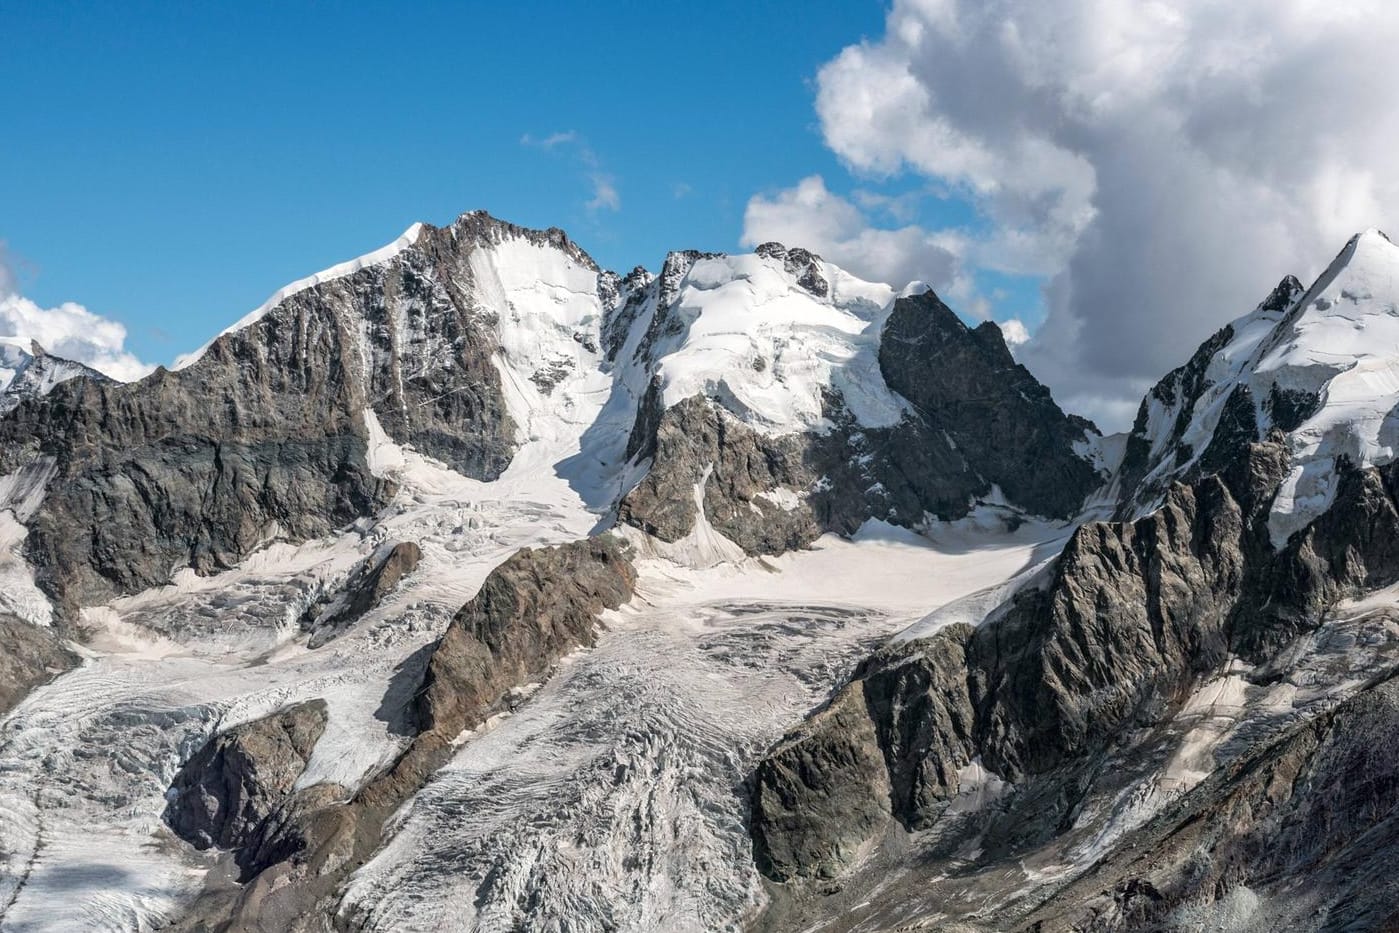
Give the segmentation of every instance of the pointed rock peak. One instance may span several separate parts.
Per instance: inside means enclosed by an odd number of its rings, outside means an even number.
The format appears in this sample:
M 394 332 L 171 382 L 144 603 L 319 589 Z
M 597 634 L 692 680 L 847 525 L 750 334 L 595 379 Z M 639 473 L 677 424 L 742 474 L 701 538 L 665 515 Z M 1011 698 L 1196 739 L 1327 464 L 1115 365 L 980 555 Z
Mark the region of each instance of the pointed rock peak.
M 538 246 L 550 246 L 559 250 L 575 261 L 594 271 L 601 271 L 600 266 L 559 227 L 551 227 L 542 230 L 524 227 L 497 218 L 482 209 L 461 214 L 447 230 L 458 240 L 485 245 L 497 245 L 510 240 L 524 240 Z
M 665 258 L 659 278 L 661 282 L 660 291 L 660 304 L 669 305 L 677 296 L 681 282 L 697 262 L 706 259 L 722 258 L 725 254 L 716 252 L 706 252 L 695 250 L 670 251 Z
M 1292 306 L 1300 295 L 1306 290 L 1296 277 L 1289 274 L 1283 278 L 1264 301 L 1259 305 L 1258 310 L 1262 311 L 1283 312 Z
M 917 283 L 923 286 L 921 290 L 908 293 L 901 293 L 896 301 L 900 304 L 909 303 L 938 318 L 940 322 L 948 326 L 952 326 L 954 322 L 958 329 L 969 332 L 970 328 L 962 320 L 937 294 L 932 288 L 922 283 Z
M 819 255 L 800 247 L 789 248 L 778 242 L 766 242 L 756 247 L 755 254 L 763 259 L 782 262 L 785 273 L 795 277 L 799 286 L 818 298 L 825 298 L 829 293 L 829 285 L 818 264 L 822 261 Z

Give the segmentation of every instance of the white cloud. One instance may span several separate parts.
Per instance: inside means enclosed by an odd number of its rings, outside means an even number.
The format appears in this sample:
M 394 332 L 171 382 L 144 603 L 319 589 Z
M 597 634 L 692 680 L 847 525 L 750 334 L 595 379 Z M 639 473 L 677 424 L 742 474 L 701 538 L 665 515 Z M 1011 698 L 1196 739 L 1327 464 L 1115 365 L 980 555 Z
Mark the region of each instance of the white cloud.
M 1012 352 L 1030 340 L 1030 334 L 1024 323 L 1018 319 L 1010 319 L 998 323 L 1004 340 Z
M 96 315 L 79 304 L 67 302 L 52 308 L 43 308 L 32 301 L 17 294 L 0 298 L 0 337 L 37 342 L 50 354 L 84 363 L 111 377 L 124 381 L 138 379 L 154 369 L 123 348 L 127 329 L 118 322 Z
M 1120 428 L 1149 383 L 1185 358 L 1214 328 L 1251 308 L 1285 272 L 1314 275 L 1358 228 L 1390 222 L 1399 207 L 1399 175 L 1390 166 L 1399 142 L 1399 108 L 1392 107 L 1387 78 L 1399 36 L 1399 6 L 1368 0 L 1339 4 L 1317 0 L 1182 0 L 1130 3 L 1119 0 L 895 0 L 883 37 L 847 48 L 820 71 L 816 107 L 826 142 L 856 174 L 873 178 L 911 172 L 971 200 L 991 226 L 991 235 L 964 243 L 961 253 L 971 266 L 1047 276 L 1048 319 L 1018 354 L 1072 407 Z
M 528 133 L 524 134 L 521 138 L 521 145 L 532 146 L 548 150 L 561 145 L 575 142 L 579 139 L 577 132 L 572 130 L 553 133 L 541 138 L 536 137 Z
M 121 323 L 100 316 L 75 303 L 67 302 L 52 308 L 43 308 L 34 302 L 17 294 L 17 279 L 0 243 L 0 338 L 25 343 L 36 341 L 50 354 L 81 362 L 119 380 L 130 381 L 148 374 L 154 367 L 142 362 L 124 348 L 127 331 Z
M 888 283 L 898 288 L 913 280 L 924 281 L 940 291 L 953 289 L 961 277 L 954 236 L 934 233 L 912 224 L 891 230 L 874 227 L 858 205 L 828 190 L 821 176 L 814 175 L 801 180 L 795 187 L 751 198 L 745 210 L 742 244 L 750 248 L 768 240 L 807 248 L 861 278 Z M 964 287 L 963 297 L 971 297 Z
M 606 173 L 594 172 L 589 176 L 593 187 L 593 198 L 588 201 L 586 205 L 590 210 L 608 209 L 615 212 L 620 209 L 621 204 L 614 178 Z

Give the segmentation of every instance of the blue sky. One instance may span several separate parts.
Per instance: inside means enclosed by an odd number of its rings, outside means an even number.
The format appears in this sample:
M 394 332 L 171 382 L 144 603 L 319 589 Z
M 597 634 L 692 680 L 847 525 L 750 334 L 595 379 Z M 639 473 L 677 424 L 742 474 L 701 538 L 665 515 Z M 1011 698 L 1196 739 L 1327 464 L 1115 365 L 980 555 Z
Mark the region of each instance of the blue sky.
M 723 3 L 576 4 L 315 4 L 6 3 L 0 14 L 9 96 L 7 144 L 0 146 L 0 232 L 23 295 L 46 307 L 69 300 L 128 325 L 127 349 L 158 363 L 201 343 L 285 283 L 388 242 L 416 219 L 439 224 L 477 207 L 526 226 L 562 226 L 607 268 L 656 267 L 668 248 L 738 249 L 747 199 L 818 173 L 837 191 L 855 184 L 824 144 L 813 108 L 814 75 L 845 46 L 882 32 L 886 7 L 872 0 L 819 4 Z M 936 225 L 972 219 L 964 201 L 930 199 Z M 861 185 L 896 194 L 919 187 L 916 178 L 862 180 Z M 615 189 L 615 204 L 597 203 L 597 179 Z

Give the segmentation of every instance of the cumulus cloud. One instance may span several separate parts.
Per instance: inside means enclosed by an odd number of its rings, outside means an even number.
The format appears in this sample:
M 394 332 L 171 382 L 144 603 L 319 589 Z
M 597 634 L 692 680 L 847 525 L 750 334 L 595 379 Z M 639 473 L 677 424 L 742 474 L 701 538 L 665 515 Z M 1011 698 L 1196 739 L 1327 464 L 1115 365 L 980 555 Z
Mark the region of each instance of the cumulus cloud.
M 51 308 L 44 308 L 15 292 L 16 280 L 11 268 L 0 254 L 0 340 L 19 341 L 27 346 L 29 341 L 36 341 L 51 354 L 84 363 L 111 377 L 125 381 L 137 379 L 149 373 L 154 367 L 142 362 L 124 348 L 127 331 L 122 324 L 95 314 L 79 304 L 67 302 Z
M 1029 331 L 1023 322 L 1018 319 L 1010 319 L 999 323 L 1004 341 L 1013 352 L 1029 341 L 1030 337 Z
M 874 179 L 911 171 L 971 199 L 992 232 L 964 244 L 963 259 L 973 266 L 1046 277 L 1047 321 L 1018 354 L 1072 407 L 1120 428 L 1151 381 L 1184 359 L 1214 328 L 1251 308 L 1283 274 L 1315 275 L 1356 229 L 1385 225 L 1399 207 L 1399 174 L 1390 167 L 1399 139 L 1399 116 L 1384 81 L 1399 37 L 1399 6 L 1367 0 L 1339 4 L 1317 0 L 1184 0 L 1132 3 L 1115 0 L 895 0 L 883 37 L 846 48 L 817 75 L 817 111 L 826 142 L 855 174 Z
M 861 278 L 888 283 L 898 288 L 914 280 L 926 282 L 939 290 L 966 291 L 952 235 L 934 233 L 912 224 L 895 229 L 885 229 L 874 226 L 859 205 L 828 190 L 822 177 L 813 174 L 791 188 L 751 198 L 746 207 L 741 243 L 750 248 L 768 240 L 809 249 Z

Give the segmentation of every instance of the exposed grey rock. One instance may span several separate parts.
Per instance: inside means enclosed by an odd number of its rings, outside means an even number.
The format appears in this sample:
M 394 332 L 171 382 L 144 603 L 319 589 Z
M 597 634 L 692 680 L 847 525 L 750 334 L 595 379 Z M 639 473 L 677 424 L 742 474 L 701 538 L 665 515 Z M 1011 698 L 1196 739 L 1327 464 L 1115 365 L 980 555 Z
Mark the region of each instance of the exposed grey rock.
M 1063 517 L 1072 513 L 1101 478 L 1073 445 L 1085 443 L 1092 426 L 1063 414 L 1045 388 L 1011 358 L 996 327 L 969 329 L 931 293 L 899 300 L 885 327 L 879 361 L 888 385 L 908 398 L 916 410 L 890 428 L 866 428 L 855 421 L 836 392 L 824 400 L 829 431 L 771 436 L 748 427 L 719 402 L 696 396 L 663 410 L 655 385 L 643 401 L 627 448 L 630 458 L 652 460 L 649 472 L 620 503 L 618 519 L 672 543 L 690 532 L 699 513 L 695 489 L 701 487 L 704 515 L 711 525 L 750 554 L 778 553 L 807 545 L 825 531 L 851 533 L 870 517 L 915 527 L 930 514 L 946 520 L 960 518 L 996 484 L 1018 505 L 1033 513 Z M 765 243 L 766 257 L 815 262 L 808 254 Z M 664 328 L 665 316 L 659 310 L 651 328 Z
M 453 753 L 456 736 L 487 718 L 515 687 L 543 677 L 566 653 L 594 642 L 599 614 L 631 598 L 636 573 L 617 542 L 608 535 L 554 547 L 521 550 L 489 574 L 478 594 L 459 611 L 431 653 L 416 700 L 417 734 L 398 760 L 355 793 L 333 784 L 317 784 L 283 796 L 251 832 L 238 835 L 240 866 L 247 865 L 243 888 L 233 891 L 211 890 L 187 919 L 186 927 L 249 931 L 326 930 L 326 898 L 380 846 L 383 824 Z
M 344 586 L 327 599 L 320 601 L 303 615 L 302 628 L 310 633 L 309 648 L 320 647 L 347 629 L 366 613 L 375 607 L 396 588 L 403 578 L 415 570 L 422 556 L 419 546 L 412 541 L 389 542 L 378 548 L 355 568 Z
M 1083 797 L 1095 771 L 1123 732 L 1167 717 L 1196 684 L 1232 655 L 1262 662 L 1317 623 L 1336 600 L 1399 581 L 1399 510 L 1391 494 L 1399 467 L 1346 471 L 1332 509 L 1275 553 L 1267 541 L 1266 516 L 1273 492 L 1287 471 L 1287 456 L 1279 442 L 1251 445 L 1225 472 L 1172 488 L 1161 510 L 1134 522 L 1091 523 L 1078 528 L 1058 560 L 1046 589 L 1025 589 L 999 617 L 976 629 L 948 629 L 927 640 L 889 646 L 865 663 L 845 690 L 859 689 L 886 767 L 883 777 L 858 768 L 794 769 L 792 761 L 831 759 L 858 739 L 868 760 L 870 727 L 822 715 L 774 750 L 755 773 L 753 834 L 760 864 L 776 880 L 832 874 L 830 852 L 850 853 L 882 832 L 866 813 L 850 806 L 848 819 L 810 819 L 829 810 L 831 800 L 857 800 L 887 790 L 889 816 L 911 832 L 933 826 L 958 790 L 957 770 L 974 761 L 1021 788 L 1019 816 L 983 830 L 983 847 L 1004 857 L 1053 837 Z
M 619 519 L 666 541 L 677 541 L 691 531 L 699 514 L 695 489 L 701 487 L 705 516 L 711 524 L 750 553 L 778 553 L 803 546 L 821 534 L 810 503 L 785 510 L 769 497 L 774 490 L 787 489 L 794 496 L 810 492 L 820 476 L 809 463 L 815 435 L 795 434 L 776 437 L 763 436 L 711 401 L 696 395 L 660 413 L 649 446 L 636 452 L 652 459 L 651 470 L 620 504 Z M 648 424 L 653 408 L 643 405 L 644 416 L 636 424 Z
M 458 612 L 430 659 L 417 701 L 421 731 L 449 739 L 482 721 L 490 709 L 510 688 L 542 676 L 567 652 L 594 642 L 597 616 L 606 609 L 614 609 L 631 598 L 636 573 L 612 536 L 604 536 L 549 548 L 521 550 L 491 573 L 476 596 Z
M 0 717 L 9 712 L 34 688 L 77 666 L 79 659 L 51 629 L 34 625 L 7 613 L 0 612 Z
M 970 763 L 974 755 L 975 712 L 972 707 L 965 650 L 972 629 L 957 624 L 914 646 L 890 646 L 872 657 L 833 700 L 767 755 L 754 773 L 751 822 L 757 866 L 768 877 L 781 882 L 803 877 L 832 878 L 894 818 L 910 828 L 930 824 L 959 790 L 958 770 Z
M 478 304 L 471 255 L 480 247 L 514 238 L 550 245 L 589 270 L 598 267 L 560 231 L 525 230 L 476 212 L 444 228 L 423 227 L 415 243 L 391 259 L 294 293 L 249 326 L 217 338 L 196 363 L 176 373 L 163 370 L 129 386 L 90 378 L 67 381 L 42 397 L 27 398 L 0 421 L 0 475 L 41 461 L 55 466 L 48 493 L 30 524 L 26 547 L 42 586 L 65 612 L 166 582 L 172 568 L 188 565 L 205 574 L 227 568 L 273 536 L 301 540 L 322 535 L 384 505 L 393 490 L 368 471 L 365 410 L 372 407 L 388 436 L 437 458 L 468 476 L 489 480 L 499 475 L 513 456 L 515 428 L 505 409 L 498 371 L 492 363 L 495 319 Z
M 898 299 L 880 337 L 879 362 L 887 386 L 908 400 L 933 432 L 945 432 L 969 467 L 984 483 L 998 485 L 1010 500 L 1036 515 L 1071 517 L 1102 479 L 1083 455 L 1074 450 L 1074 443 L 1086 443 L 1092 424 L 1063 413 L 1044 386 L 1010 356 L 999 327 L 990 321 L 970 330 L 932 291 Z
M 81 377 L 100 382 L 110 382 L 109 377 L 81 363 L 50 354 L 36 341 L 31 341 L 28 353 L 13 343 L 0 340 L 0 371 L 9 370 L 13 374 L 0 388 L 0 416 L 9 411 L 26 399 L 40 397 L 62 382 Z
M 656 278 L 643 267 L 637 266 L 616 285 L 616 295 L 611 300 L 611 307 L 616 309 L 606 320 L 602 334 L 603 348 L 608 362 L 614 362 L 630 335 L 633 327 L 654 293 L 651 287 Z
M 1205 341 L 1185 364 L 1165 375 L 1144 397 L 1124 448 L 1123 459 L 1118 471 L 1119 517 L 1130 517 L 1159 500 L 1172 482 L 1191 482 L 1224 466 L 1242 446 L 1262 439 L 1263 433 L 1274 428 L 1290 432 L 1312 414 L 1319 400 L 1313 393 L 1273 387 L 1268 398 L 1261 400 L 1269 423 L 1259 425 L 1254 402 L 1246 385 L 1238 385 L 1226 400 L 1223 413 L 1203 452 L 1195 449 L 1184 437 L 1207 391 L 1214 386 L 1210 372 L 1221 351 L 1236 338 L 1235 324 L 1226 325 Z M 1294 305 L 1306 289 L 1291 275 L 1284 277 L 1253 313 L 1280 316 Z M 1154 406 L 1174 415 L 1164 433 L 1152 434 L 1148 420 Z
M 1089 870 L 1019 922 L 1021 928 L 1038 932 L 1208 929 L 1230 921 L 1236 930 L 1381 930 L 1399 926 L 1399 881 L 1391 871 L 1399 840 L 1399 760 L 1392 752 L 1399 744 L 1399 682 L 1391 676 L 1214 774 Z
M 327 705 L 319 699 L 301 703 L 254 721 L 239 725 L 213 737 L 180 769 L 169 789 L 165 820 L 175 833 L 199 849 L 215 847 L 232 851 L 246 881 L 266 866 L 258 857 L 260 844 L 270 833 L 268 823 L 291 797 L 296 781 L 303 772 L 327 722 Z

